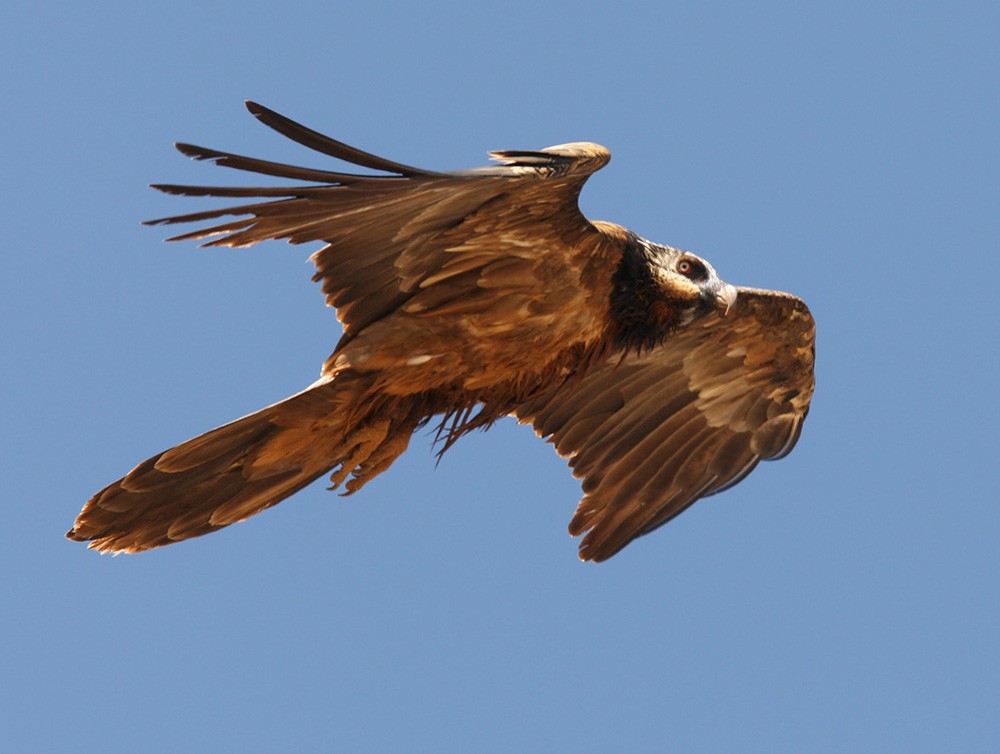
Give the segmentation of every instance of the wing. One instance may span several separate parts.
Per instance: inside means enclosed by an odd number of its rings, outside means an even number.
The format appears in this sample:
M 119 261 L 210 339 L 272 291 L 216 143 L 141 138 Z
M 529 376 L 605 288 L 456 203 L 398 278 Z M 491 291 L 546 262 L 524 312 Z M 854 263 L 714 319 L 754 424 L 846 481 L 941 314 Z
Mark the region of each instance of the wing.
M 744 478 L 760 461 L 782 458 L 796 444 L 814 388 L 814 322 L 805 304 L 793 295 L 739 288 L 737 303 L 728 315 L 711 314 L 673 336 L 660 348 L 612 360 L 570 389 L 553 390 L 518 407 L 516 414 L 520 422 L 531 422 L 539 435 L 548 438 L 582 481 L 584 496 L 568 529 L 573 536 L 587 532 L 579 547 L 581 559 L 599 561 L 609 558 L 634 539 L 664 524 L 698 499 L 730 487 Z
M 502 165 L 448 173 L 427 171 L 371 155 L 322 135 L 250 101 L 249 111 L 272 129 L 316 151 L 365 168 L 387 172 L 392 175 L 360 175 L 284 165 L 185 144 L 176 145 L 182 153 L 226 167 L 319 184 L 261 188 L 154 185 L 158 190 L 179 195 L 253 198 L 252 203 L 154 220 L 148 224 L 168 224 L 228 219 L 168 240 L 209 239 L 204 246 L 249 246 L 268 239 L 284 239 L 293 244 L 315 241 L 328 243 L 312 256 L 329 305 L 336 307 L 347 338 L 398 309 L 431 315 L 461 300 L 471 307 L 481 306 L 470 298 L 489 290 L 488 305 L 504 299 L 504 291 L 537 284 L 556 268 L 569 278 L 546 282 L 549 290 L 585 276 L 583 269 L 605 250 L 615 264 L 621 247 L 607 241 L 615 226 L 592 226 L 577 208 L 578 194 L 587 177 L 608 162 L 611 154 L 602 146 L 587 143 L 567 144 L 536 152 L 504 151 L 491 153 Z M 539 260 L 547 256 L 546 271 L 541 270 Z

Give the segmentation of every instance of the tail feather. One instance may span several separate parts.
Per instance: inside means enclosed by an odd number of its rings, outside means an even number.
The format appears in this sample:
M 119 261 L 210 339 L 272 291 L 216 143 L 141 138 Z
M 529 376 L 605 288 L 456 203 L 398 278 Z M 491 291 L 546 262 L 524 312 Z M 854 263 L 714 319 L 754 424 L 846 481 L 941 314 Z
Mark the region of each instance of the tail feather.
M 66 537 L 78 541 L 88 541 L 91 548 L 104 552 L 137 552 L 200 536 L 245 519 L 277 503 L 334 469 L 334 487 L 347 479 L 346 490 L 351 493 L 386 468 L 405 450 L 413 430 L 424 418 L 416 406 L 383 407 L 376 412 L 358 411 L 351 398 L 358 398 L 358 390 L 340 385 L 339 380 L 322 384 L 173 447 L 141 463 L 121 479 L 91 497 Z

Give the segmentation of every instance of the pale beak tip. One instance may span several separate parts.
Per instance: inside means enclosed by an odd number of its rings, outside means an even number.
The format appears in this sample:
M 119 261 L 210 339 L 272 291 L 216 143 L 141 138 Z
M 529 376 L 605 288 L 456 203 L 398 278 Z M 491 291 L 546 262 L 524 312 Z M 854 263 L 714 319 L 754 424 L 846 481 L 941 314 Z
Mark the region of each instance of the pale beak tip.
M 737 290 L 732 284 L 724 284 L 718 292 L 716 296 L 716 307 L 722 310 L 724 316 L 729 314 L 737 299 Z

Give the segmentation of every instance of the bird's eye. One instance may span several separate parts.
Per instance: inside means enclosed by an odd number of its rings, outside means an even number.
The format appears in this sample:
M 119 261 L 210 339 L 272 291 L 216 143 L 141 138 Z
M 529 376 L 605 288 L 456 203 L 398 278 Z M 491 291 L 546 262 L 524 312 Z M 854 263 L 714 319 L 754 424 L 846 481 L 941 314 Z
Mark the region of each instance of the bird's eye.
M 704 274 L 704 270 L 699 264 L 692 260 L 688 259 L 681 259 L 676 266 L 676 270 L 681 274 L 693 278 L 702 276 Z

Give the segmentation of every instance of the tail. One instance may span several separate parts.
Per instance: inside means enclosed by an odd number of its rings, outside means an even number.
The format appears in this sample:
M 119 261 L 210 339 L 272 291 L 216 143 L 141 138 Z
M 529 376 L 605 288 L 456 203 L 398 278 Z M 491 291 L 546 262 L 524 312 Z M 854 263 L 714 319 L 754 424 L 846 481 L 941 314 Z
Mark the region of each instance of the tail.
M 180 444 L 141 463 L 128 474 L 93 496 L 82 510 L 67 538 L 90 543 L 89 547 L 104 552 L 137 552 L 200 536 L 245 519 L 276 504 L 330 471 L 334 487 L 343 484 L 349 494 L 383 471 L 406 449 L 412 433 L 425 419 L 416 403 L 360 406 L 366 387 L 342 379 L 343 373 L 335 380 L 321 383 L 287 399 Z

